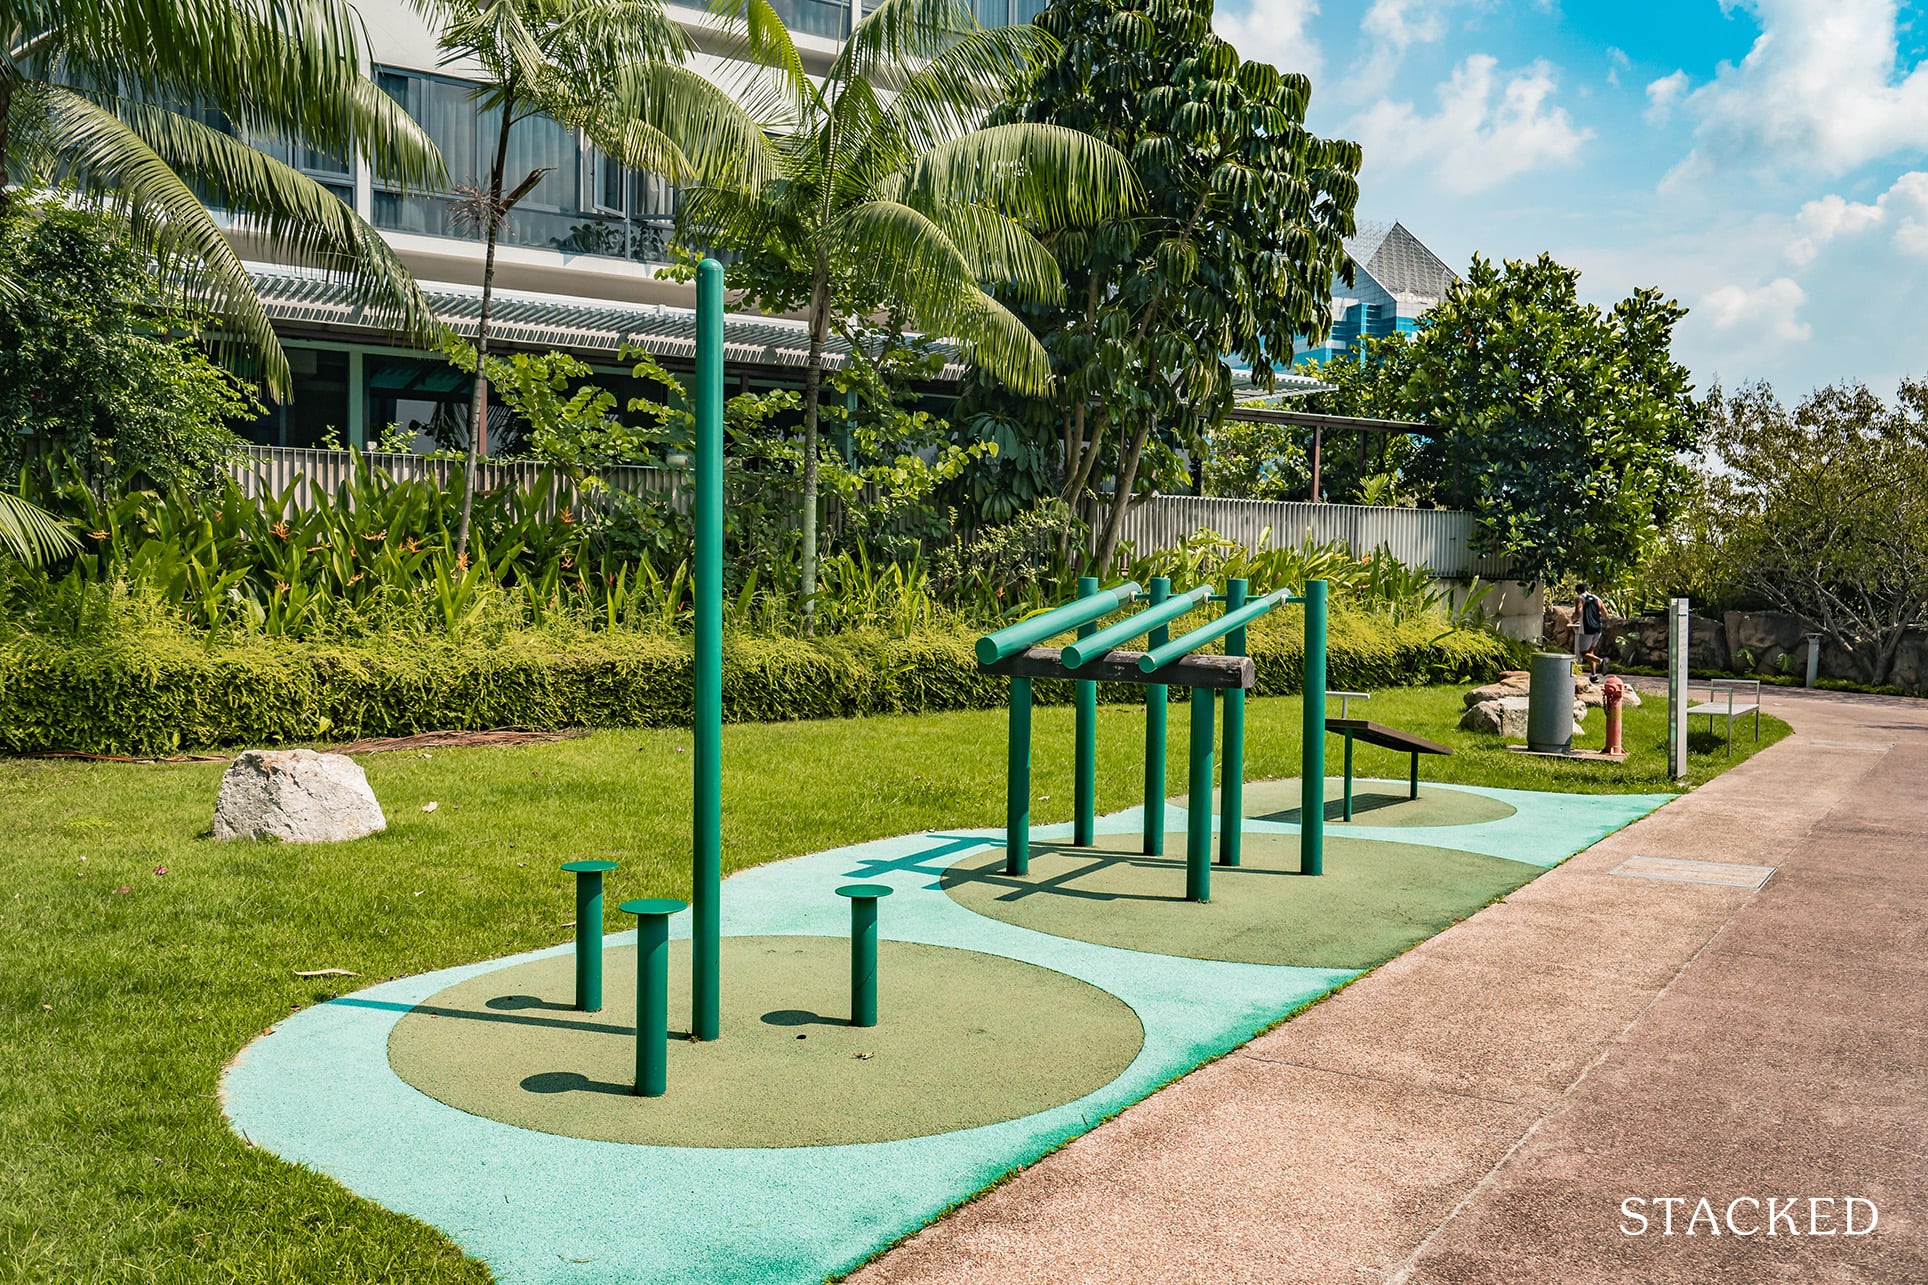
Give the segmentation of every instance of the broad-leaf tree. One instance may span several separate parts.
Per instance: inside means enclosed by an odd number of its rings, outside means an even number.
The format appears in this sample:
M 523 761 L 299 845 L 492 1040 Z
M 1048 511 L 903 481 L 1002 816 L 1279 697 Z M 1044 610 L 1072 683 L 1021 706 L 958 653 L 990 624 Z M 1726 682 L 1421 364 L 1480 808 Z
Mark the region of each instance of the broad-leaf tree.
M 16 187 L 69 183 L 123 213 L 141 245 L 158 260 L 163 273 L 219 318 L 229 347 L 260 372 L 270 394 L 285 397 L 290 387 L 287 363 L 240 255 L 202 200 L 242 216 L 240 230 L 260 237 L 286 258 L 335 271 L 395 326 L 425 339 L 435 325 L 411 278 L 378 234 L 321 184 L 249 143 L 298 143 L 338 157 L 364 156 L 377 176 L 407 186 L 440 178 L 440 156 L 415 124 L 361 72 L 365 50 L 359 17 L 345 0 L 0 0 L 0 209 Z
M 1672 331 L 1687 310 L 1654 289 L 1641 289 L 1607 311 L 1579 301 L 1578 272 L 1543 256 L 1497 266 L 1476 255 L 1466 276 L 1424 317 L 1411 345 L 1407 405 L 1440 430 L 1420 445 L 1408 470 L 1442 505 L 1470 509 L 1477 515 L 1480 549 L 1510 558 L 1518 578 L 1618 579 L 1637 564 L 1683 495 L 1687 478 L 1680 456 L 1699 448 L 1705 419 L 1687 371 L 1671 354 Z
M 1067 289 L 1063 307 L 1025 310 L 1063 379 L 1048 404 L 978 396 L 970 402 L 1013 438 L 1056 437 L 1056 486 L 1063 499 L 1103 515 L 1094 562 L 1109 564 L 1135 493 L 1145 479 L 1148 450 L 1169 468 L 1182 450 L 1199 457 L 1205 434 L 1234 402 L 1234 365 L 1249 366 L 1259 389 L 1272 387 L 1275 367 L 1289 366 L 1297 336 L 1323 338 L 1329 329 L 1331 279 L 1352 270 L 1342 240 L 1353 232 L 1360 150 L 1356 144 L 1316 137 L 1303 127 L 1311 89 L 1307 77 L 1248 60 L 1211 31 L 1211 0 L 1055 0 L 1035 22 L 1059 41 L 1059 53 L 997 119 L 1068 127 L 1103 140 L 1128 156 L 1147 193 L 1143 207 L 1092 226 L 1065 229 L 1049 240 Z
M 478 372 L 488 371 L 495 265 L 499 237 L 515 206 L 544 180 L 546 168 L 512 173 L 510 142 L 516 126 L 539 116 L 582 131 L 608 156 L 633 169 L 684 183 L 720 169 L 757 176 L 762 173 L 763 139 L 753 119 L 724 91 L 680 63 L 692 48 L 687 33 L 664 13 L 660 0 L 413 0 L 440 28 L 439 42 L 445 60 L 481 70 L 473 100 L 495 130 L 487 170 L 459 208 L 485 241 L 482 293 L 474 346 Z M 466 554 L 474 461 L 487 453 L 488 380 L 479 372 L 473 387 L 470 418 L 470 467 L 464 470 L 464 494 L 457 534 L 458 557 Z
M 1928 381 L 1904 380 L 1892 405 L 1857 383 L 1818 389 L 1790 413 L 1764 384 L 1709 398 L 1716 468 L 1704 478 L 1718 511 L 1720 562 L 1742 597 L 1800 617 L 1826 633 L 1855 662 L 1865 682 L 1889 683 L 1907 632 L 1928 627 Z
M 777 169 L 763 182 L 742 182 L 737 176 L 701 183 L 685 196 L 684 241 L 741 252 L 731 283 L 768 311 L 802 310 L 809 324 L 804 397 L 802 600 L 808 630 L 816 581 L 819 423 L 826 347 L 834 331 L 850 336 L 866 316 L 888 310 L 923 332 L 956 340 L 984 377 L 1032 396 L 1046 395 L 1054 383 L 1053 363 L 1038 340 L 986 286 L 1011 301 L 1056 302 L 1064 289 L 1057 263 L 1034 234 L 1125 214 L 1139 192 L 1126 159 L 1101 139 L 1057 123 L 1013 120 L 986 126 L 984 115 L 1059 53 L 1057 41 L 1037 27 L 980 28 L 965 0 L 886 0 L 863 18 L 823 76 L 810 75 L 789 33 L 766 0 L 737 5 L 744 57 L 762 72 L 744 94 L 766 126 Z

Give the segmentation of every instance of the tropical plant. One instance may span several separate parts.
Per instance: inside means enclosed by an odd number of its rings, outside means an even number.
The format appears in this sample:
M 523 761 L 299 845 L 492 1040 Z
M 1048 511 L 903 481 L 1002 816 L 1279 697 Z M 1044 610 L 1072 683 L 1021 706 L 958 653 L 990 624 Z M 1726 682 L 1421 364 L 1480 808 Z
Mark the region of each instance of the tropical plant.
M 605 154 L 625 166 L 680 182 L 721 169 L 755 180 L 762 173 L 763 139 L 755 123 L 726 92 L 680 63 L 691 47 L 687 33 L 664 14 L 660 0 L 412 0 L 441 25 L 439 43 L 445 59 L 481 68 L 481 78 L 471 97 L 495 127 L 495 143 L 480 183 L 461 193 L 460 214 L 485 242 L 474 352 L 481 376 L 473 381 L 468 446 L 472 460 L 488 454 L 487 419 L 493 290 L 498 241 L 513 208 L 544 181 L 549 169 L 540 167 L 518 177 L 510 171 L 510 143 L 515 126 L 542 116 L 587 135 Z M 458 558 L 467 552 L 471 499 L 466 489 L 455 538 Z
M 956 339 L 984 375 L 1034 396 L 1048 392 L 1054 372 L 1039 341 L 984 286 L 989 283 L 1011 299 L 1053 303 L 1062 293 L 1061 273 L 1033 232 L 1122 215 L 1135 204 L 1139 188 L 1124 157 L 1103 141 L 1060 125 L 1028 121 L 983 126 L 984 112 L 1028 83 L 1039 63 L 1057 54 L 1058 43 L 1039 27 L 979 28 L 967 0 L 886 0 L 861 20 L 821 79 L 811 77 L 793 39 L 767 0 L 728 5 L 740 18 L 741 57 L 759 71 L 741 90 L 765 125 L 776 168 L 766 181 L 744 183 L 742 174 L 700 182 L 684 195 L 681 240 L 743 252 L 731 284 L 769 312 L 803 311 L 808 323 L 803 414 L 801 598 L 808 630 L 816 577 L 821 396 L 829 341 L 834 331 L 855 347 L 854 326 L 880 310 L 893 310 L 911 327 Z
M 408 274 L 380 236 L 323 185 L 250 144 L 297 143 L 335 157 L 363 156 L 378 177 L 413 186 L 440 178 L 441 158 L 420 130 L 362 74 L 365 52 L 360 18 L 346 0 L 0 0 L 0 210 L 11 200 L 10 185 L 70 184 L 125 216 L 131 233 L 170 282 L 222 320 L 217 339 L 260 372 L 271 395 L 287 396 L 288 365 L 238 249 L 202 199 L 242 217 L 236 230 L 273 246 L 278 255 L 339 274 L 376 315 L 421 338 L 432 336 L 436 323 Z
M 1233 404 L 1234 360 L 1247 366 L 1260 389 L 1272 387 L 1274 367 L 1289 366 L 1298 337 L 1323 338 L 1330 326 L 1330 288 L 1334 275 L 1352 272 L 1342 239 L 1353 232 L 1360 150 L 1355 143 L 1318 138 L 1303 127 L 1312 87 L 1306 77 L 1247 60 L 1212 32 L 1212 0 L 1056 0 L 1036 21 L 1060 43 L 1053 59 L 994 119 L 1067 127 L 1099 138 L 1129 157 L 1148 195 L 1141 206 L 1050 239 L 1069 303 L 1023 309 L 1062 379 L 1052 398 L 1015 398 L 979 387 L 960 416 L 978 432 L 989 428 L 973 416 L 991 413 L 1009 437 L 1056 444 L 1056 494 L 1084 512 L 1103 515 L 1092 565 L 1109 567 L 1130 506 L 1141 487 L 1177 472 L 1181 450 L 1200 459 L 1203 437 Z M 1000 437 L 1001 457 L 1026 458 Z
M 0 489 L 0 553 L 6 553 L 31 566 L 43 565 L 66 553 L 79 552 L 80 544 L 56 517 L 15 494 Z
M 1672 331 L 1686 310 L 1654 289 L 1640 289 L 1607 311 L 1579 301 L 1578 272 L 1546 256 L 1497 266 L 1476 255 L 1466 275 L 1422 321 L 1410 345 L 1411 374 L 1404 394 L 1439 430 L 1419 444 L 1405 472 L 1449 506 L 1472 509 L 1480 521 L 1475 534 L 1480 551 L 1509 558 L 1517 578 L 1615 580 L 1638 564 L 1689 490 L 1680 455 L 1697 450 L 1704 435 L 1705 412 L 1692 393 L 1690 372 L 1671 355 Z
M 165 485 L 193 486 L 209 481 L 240 444 L 229 423 L 261 413 L 248 388 L 211 360 L 197 339 L 206 321 L 153 275 L 150 259 L 129 237 L 124 223 L 48 199 L 16 200 L 0 218 L 0 272 L 14 277 L 17 290 L 0 298 L 0 468 L 11 472 L 39 454 L 72 457 L 96 481 L 134 472 Z

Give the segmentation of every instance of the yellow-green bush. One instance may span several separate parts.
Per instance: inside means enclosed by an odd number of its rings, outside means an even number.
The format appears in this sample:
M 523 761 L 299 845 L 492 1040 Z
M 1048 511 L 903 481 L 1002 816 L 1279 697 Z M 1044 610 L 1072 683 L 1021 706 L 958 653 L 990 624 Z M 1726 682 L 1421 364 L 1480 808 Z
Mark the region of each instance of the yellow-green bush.
M 687 639 L 614 631 L 566 636 L 528 630 L 492 643 L 390 637 L 375 643 L 209 645 L 163 634 L 132 635 L 94 644 L 65 643 L 21 635 L 0 641 L 0 752 L 67 750 L 147 756 L 220 746 L 335 741 L 463 728 L 663 726 L 686 722 L 691 700 L 691 649 Z M 899 638 L 859 633 L 814 640 L 733 635 L 725 644 L 724 710 L 730 721 L 772 721 L 999 706 L 1007 698 L 1007 683 L 977 670 L 968 634 L 951 633 Z M 1488 677 L 1509 659 L 1509 645 L 1485 633 L 1441 632 L 1438 622 L 1389 623 L 1368 617 L 1335 616 L 1329 644 L 1329 681 L 1333 687 L 1373 688 Z M 1300 624 L 1294 614 L 1251 636 L 1260 694 L 1296 692 L 1301 682 Z M 1106 685 L 1104 700 L 1135 701 L 1143 689 Z M 1066 701 L 1070 684 L 1042 683 L 1039 700 Z

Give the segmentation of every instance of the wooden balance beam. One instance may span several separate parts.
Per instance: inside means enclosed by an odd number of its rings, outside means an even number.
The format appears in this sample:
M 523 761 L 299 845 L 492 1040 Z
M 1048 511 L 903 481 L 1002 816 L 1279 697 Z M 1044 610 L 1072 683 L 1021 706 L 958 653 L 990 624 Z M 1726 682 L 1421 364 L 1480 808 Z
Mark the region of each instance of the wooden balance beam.
M 1344 736 L 1344 820 L 1351 821 L 1353 816 L 1353 748 L 1355 739 L 1378 747 L 1411 753 L 1410 800 L 1418 797 L 1418 761 L 1421 754 L 1452 755 L 1452 749 L 1396 728 L 1363 719 L 1326 718 L 1326 731 Z

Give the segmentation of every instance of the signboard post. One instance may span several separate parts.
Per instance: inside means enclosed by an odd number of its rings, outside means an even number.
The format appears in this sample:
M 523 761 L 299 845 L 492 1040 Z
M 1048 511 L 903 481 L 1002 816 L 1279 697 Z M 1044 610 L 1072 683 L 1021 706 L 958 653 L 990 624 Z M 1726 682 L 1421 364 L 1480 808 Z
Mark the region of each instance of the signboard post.
M 1683 597 L 1670 600 L 1667 627 L 1668 640 L 1669 750 L 1669 771 L 1675 781 L 1687 777 L 1688 707 L 1688 656 L 1690 644 L 1690 602 Z

